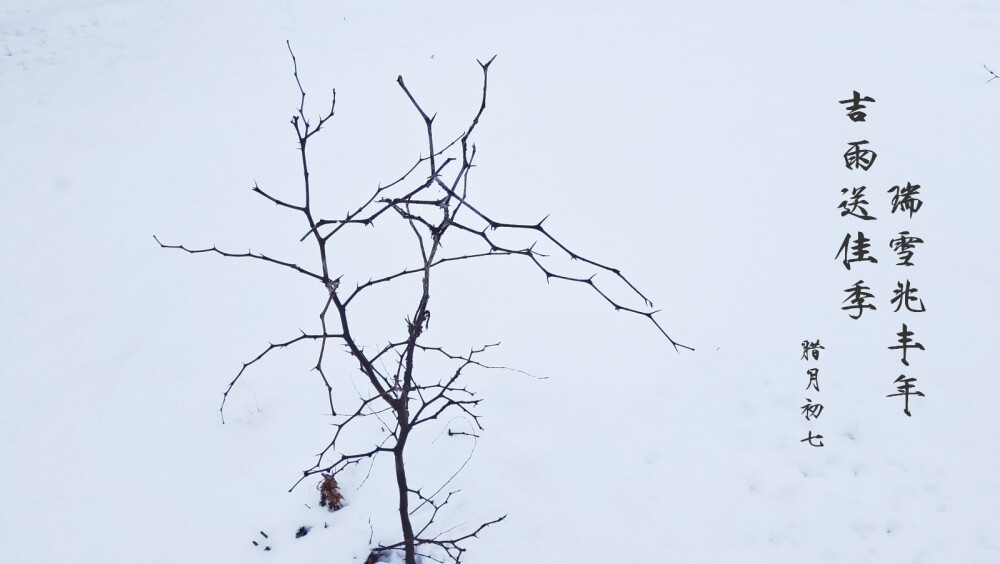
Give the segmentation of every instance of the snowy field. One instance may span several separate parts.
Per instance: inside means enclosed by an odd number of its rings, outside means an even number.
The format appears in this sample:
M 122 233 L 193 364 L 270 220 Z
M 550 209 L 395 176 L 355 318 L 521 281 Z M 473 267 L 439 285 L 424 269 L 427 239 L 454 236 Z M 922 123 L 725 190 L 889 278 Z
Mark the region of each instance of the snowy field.
M 271 254 L 314 267 L 314 249 L 300 242 L 302 219 L 251 192 L 254 183 L 289 200 L 300 197 L 302 176 L 291 118 L 300 101 L 285 40 L 295 49 L 309 116 L 326 112 L 336 88 L 336 115 L 309 144 L 316 208 L 337 217 L 426 154 L 426 130 L 395 78 L 402 75 L 445 139 L 460 134 L 479 106 L 482 61 L 492 58 L 487 108 L 475 133 L 477 161 L 468 189 L 479 207 L 506 221 L 544 225 L 580 254 L 619 268 L 653 301 L 670 336 L 696 350 L 677 353 L 646 319 L 616 311 L 584 286 L 547 280 L 531 263 L 511 257 L 460 266 L 440 279 L 427 340 L 461 349 L 502 341 L 483 361 L 527 371 L 470 371 L 465 382 L 483 399 L 480 439 L 443 432 L 470 429 L 467 419 L 443 420 L 410 451 L 410 475 L 433 491 L 469 459 L 447 490 L 460 490 L 437 518 L 460 535 L 504 514 L 508 517 L 466 544 L 468 563 L 1000 563 L 999 374 L 995 358 L 1000 280 L 1000 84 L 983 65 L 1000 73 L 1000 4 L 990 0 L 609 2 L 380 2 L 132 0 L 2 0 L 0 15 L 0 563 L 145 563 L 364 562 L 372 548 L 400 540 L 391 460 L 386 456 L 338 475 L 346 506 L 335 514 L 318 507 L 317 477 L 288 491 L 330 439 L 330 417 L 312 343 L 278 352 L 251 368 L 232 390 L 222 425 L 218 408 L 227 384 L 267 344 L 317 329 L 323 286 L 272 264 L 163 250 L 156 242 Z M 385 260 L 377 227 L 365 244 L 342 249 L 347 278 L 375 275 Z M 410 302 L 390 293 L 357 314 L 402 324 Z M 843 266 L 837 247 L 863 230 L 878 261 Z M 841 189 L 863 185 L 873 222 L 840 215 Z M 851 320 L 845 289 L 863 279 L 877 308 Z M 868 171 L 845 167 L 847 144 L 864 139 L 879 156 Z M 922 238 L 911 267 L 900 266 L 889 241 L 905 230 Z M 893 212 L 891 186 L 919 184 L 919 213 Z M 927 311 L 894 311 L 893 289 L 908 280 Z M 923 346 L 903 365 L 895 345 L 904 322 Z M 851 122 L 844 103 L 856 91 L 869 98 L 866 122 Z M 343 388 L 364 384 L 345 356 L 330 376 Z M 907 417 L 894 379 L 916 377 Z M 800 359 L 806 338 L 823 344 L 819 361 Z M 373 345 L 388 339 L 373 321 L 364 337 Z M 806 398 L 825 407 L 819 417 L 805 420 Z M 812 367 L 819 368 L 821 392 L 806 388 Z M 823 448 L 801 442 L 810 431 L 823 435 Z

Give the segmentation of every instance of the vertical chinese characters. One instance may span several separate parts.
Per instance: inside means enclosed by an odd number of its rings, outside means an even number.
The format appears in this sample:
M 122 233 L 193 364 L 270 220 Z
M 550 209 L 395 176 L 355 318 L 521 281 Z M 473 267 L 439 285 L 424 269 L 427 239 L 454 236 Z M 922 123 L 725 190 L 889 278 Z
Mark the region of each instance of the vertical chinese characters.
M 816 362 L 820 359 L 820 350 L 825 349 L 819 339 L 812 341 L 805 339 L 801 344 L 803 350 L 801 360 Z M 807 397 L 800 409 L 807 422 L 818 419 L 824 410 L 823 404 L 816 402 Z M 805 371 L 809 378 L 806 390 L 812 388 L 815 392 L 820 392 L 819 381 L 819 368 L 811 367 Z M 822 434 L 814 434 L 812 429 L 809 429 L 807 437 L 799 441 L 814 447 L 824 447 Z
M 875 229 L 871 237 L 859 230 L 845 235 L 834 257 L 849 271 L 853 268 L 862 275 L 879 262 L 872 249 L 885 248 L 881 243 L 874 247 L 872 241 L 880 233 Z M 889 216 L 896 221 L 910 221 L 922 210 L 924 202 L 920 184 L 908 181 L 887 189 Z M 842 199 L 837 207 L 841 217 L 849 221 L 876 221 L 877 208 L 866 198 L 867 185 L 840 188 Z M 864 279 L 860 278 L 845 290 L 841 308 L 854 320 L 860 320 L 864 313 L 877 311 L 878 297 Z M 917 287 L 907 277 L 904 281 L 897 281 L 888 303 L 892 313 L 909 316 L 927 311 Z M 843 157 L 844 166 L 853 173 L 863 174 L 874 166 L 878 157 L 869 138 L 848 142 Z M 894 267 L 911 267 L 915 265 L 914 256 L 919 246 L 924 244 L 923 238 L 911 234 L 910 229 L 901 229 L 896 236 L 888 237 L 888 247 L 898 257 Z M 900 352 L 900 362 L 908 368 L 914 351 L 925 351 L 924 345 L 916 340 L 914 330 L 904 321 L 894 343 L 887 349 Z M 869 104 L 875 103 L 875 99 L 854 90 L 852 96 L 838 102 L 846 111 L 846 117 L 855 124 L 867 122 Z M 916 390 L 916 378 L 901 375 L 894 381 L 897 390 L 886 397 L 902 397 L 904 415 L 911 416 L 910 397 L 924 397 L 924 393 Z M 808 401 L 802 408 L 808 419 L 819 416 L 823 406 Z M 815 384 L 818 392 L 818 378 Z

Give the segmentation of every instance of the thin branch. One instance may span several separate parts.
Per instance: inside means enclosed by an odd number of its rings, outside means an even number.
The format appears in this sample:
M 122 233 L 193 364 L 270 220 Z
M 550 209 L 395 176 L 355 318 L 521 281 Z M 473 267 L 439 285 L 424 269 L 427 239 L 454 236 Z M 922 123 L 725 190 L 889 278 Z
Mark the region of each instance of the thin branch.
M 250 361 L 244 363 L 238 373 L 229 384 L 223 394 L 223 399 L 219 409 L 223 424 L 225 424 L 224 415 L 224 407 L 229 394 L 236 383 L 242 376 L 247 369 L 262 359 L 270 353 L 277 349 L 285 348 L 291 345 L 304 340 L 315 340 L 320 339 L 324 340 L 331 337 L 341 337 L 341 335 L 329 335 L 325 334 L 313 335 L 303 333 L 299 336 L 281 343 L 272 343 L 263 351 Z
M 255 181 L 254 188 L 253 186 L 252 191 L 261 195 L 267 199 L 271 201 L 277 205 L 298 211 L 303 212 L 306 210 L 303 206 L 296 206 L 275 198 L 266 193 L 261 189 L 259 187 Z
M 210 248 L 196 249 L 189 249 L 182 245 L 169 245 L 162 243 L 154 234 L 154 239 L 162 248 L 173 249 L 178 249 L 192 254 L 207 253 L 215 253 L 228 258 L 251 258 L 256 259 L 290 268 L 300 273 L 322 281 L 323 277 L 294 264 L 279 260 L 260 254 L 256 254 L 249 251 L 246 253 L 232 253 L 223 251 L 214 246 Z

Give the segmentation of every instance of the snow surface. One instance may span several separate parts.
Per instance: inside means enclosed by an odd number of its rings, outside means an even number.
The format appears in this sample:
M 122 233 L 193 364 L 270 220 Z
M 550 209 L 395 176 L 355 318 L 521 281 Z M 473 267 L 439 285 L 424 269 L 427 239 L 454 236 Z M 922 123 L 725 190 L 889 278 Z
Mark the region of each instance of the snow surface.
M 511 221 L 532 222 L 552 213 L 546 225 L 580 252 L 621 268 L 662 310 L 658 317 L 673 337 L 698 350 L 679 354 L 643 319 L 615 312 L 586 288 L 550 283 L 528 264 L 508 259 L 452 271 L 436 290 L 431 338 L 459 349 L 502 340 L 486 360 L 531 372 L 474 372 L 467 382 L 482 395 L 485 430 L 440 522 L 467 532 L 483 521 L 509 515 L 469 544 L 465 563 L 757 562 L 1000 563 L 997 339 L 1000 80 L 989 83 L 984 64 L 1000 72 L 1000 4 L 991 1 L 527 2 L 205 2 L 190 0 L 4 0 L 0 13 L 0 562 L 362 562 L 372 546 L 399 539 L 388 459 L 351 473 L 341 475 L 347 507 L 328 514 L 310 483 L 286 492 L 330 437 L 313 347 L 282 351 L 248 372 L 230 397 L 226 426 L 219 422 L 220 394 L 241 365 L 269 343 L 315 327 L 323 289 L 267 264 L 161 250 L 153 239 L 312 260 L 299 219 L 249 192 L 254 182 L 289 199 L 299 194 L 298 154 L 288 121 L 299 101 L 284 40 L 295 48 L 310 115 L 320 114 L 337 88 L 337 116 L 311 146 L 317 207 L 337 216 L 379 184 L 397 178 L 425 148 L 423 126 L 394 81 L 401 74 L 444 136 L 461 129 L 478 104 L 479 60 L 498 55 L 491 70 L 488 108 L 479 127 L 472 190 L 482 208 Z M 473 445 L 467 438 L 425 437 L 426 450 L 411 450 L 411 473 L 433 490 L 466 460 Z M 844 270 L 833 256 L 845 233 L 864 229 L 880 262 Z M 840 308 L 844 289 L 861 277 L 873 288 L 878 309 L 853 322 Z M 839 189 L 865 182 L 875 223 L 839 217 Z M 920 183 L 925 205 L 911 220 L 889 213 L 888 186 Z M 905 228 L 926 240 L 910 270 L 895 266 L 886 241 Z M 822 339 L 821 392 L 806 392 L 800 341 Z M 927 313 L 893 313 L 890 289 L 905 276 L 919 288 Z M 840 161 L 847 142 L 863 138 L 880 154 L 870 172 L 848 171 Z M 927 350 L 912 352 L 906 369 L 889 349 L 903 320 Z M 866 123 L 851 123 L 838 102 L 856 90 L 875 99 Z M 905 370 L 924 392 L 905 417 L 892 380 Z M 374 318 L 403 320 L 391 297 L 367 304 Z M 799 409 L 807 396 L 826 405 L 819 420 L 806 423 Z M 375 260 L 364 247 L 343 250 L 345 263 Z M 825 436 L 825 448 L 800 444 L 810 427 Z M 371 343 L 386 338 L 370 325 Z

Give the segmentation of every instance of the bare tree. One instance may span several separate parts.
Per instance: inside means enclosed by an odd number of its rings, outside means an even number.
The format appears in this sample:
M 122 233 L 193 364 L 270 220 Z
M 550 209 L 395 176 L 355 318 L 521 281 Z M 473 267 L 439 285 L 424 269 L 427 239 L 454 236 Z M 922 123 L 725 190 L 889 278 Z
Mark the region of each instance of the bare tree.
M 255 183 L 252 191 L 283 208 L 303 215 L 307 229 L 299 242 L 310 240 L 315 244 L 316 262 L 310 268 L 251 251 L 239 254 L 215 248 L 193 248 L 156 242 L 165 248 L 237 258 L 249 258 L 290 269 L 325 286 L 325 299 L 319 311 L 319 328 L 270 345 L 242 367 L 225 390 L 220 411 L 224 417 L 225 401 L 246 370 L 275 350 L 306 341 L 319 344 L 315 367 L 326 389 L 333 429 L 331 439 L 292 488 L 310 477 L 331 478 L 361 462 L 371 463 L 381 454 L 393 457 L 402 541 L 377 546 L 370 561 L 387 551 L 403 550 L 407 564 L 413 564 L 424 549 L 459 563 L 465 549 L 462 544 L 506 516 L 487 521 L 463 534 L 436 525 L 439 513 L 455 492 L 444 491 L 451 478 L 431 493 L 409 483 L 405 450 L 415 429 L 453 415 L 467 419 L 475 429 L 482 430 L 476 408 L 481 400 L 464 385 L 462 376 L 468 368 L 497 368 L 479 360 L 494 343 L 459 352 L 428 342 L 424 337 L 430 323 L 432 275 L 445 264 L 485 260 L 501 256 L 519 257 L 533 264 L 547 278 L 588 286 L 616 310 L 647 318 L 675 349 L 692 349 L 673 340 L 655 318 L 651 303 L 619 270 L 584 257 L 560 242 L 543 226 L 544 220 L 534 223 L 513 223 L 496 220 L 473 204 L 469 191 L 469 177 L 475 163 L 476 147 L 470 139 L 486 107 L 488 72 L 493 59 L 479 63 L 482 70 L 482 94 L 479 108 L 464 131 L 440 147 L 433 130 L 435 116 L 428 115 L 399 76 L 396 81 L 427 129 L 427 155 L 421 157 L 396 181 L 376 189 L 339 220 L 318 217 L 311 197 L 313 189 L 307 158 L 307 144 L 334 115 L 337 94 L 334 90 L 329 111 L 312 123 L 305 114 L 306 94 L 299 79 L 296 58 L 289 45 L 294 75 L 300 94 L 298 109 L 291 119 L 298 141 L 302 173 L 303 198 L 295 203 L 272 196 Z M 376 275 L 336 272 L 328 260 L 337 235 L 347 229 L 384 224 L 394 220 L 405 223 L 414 243 L 413 264 L 398 271 Z M 351 307 L 359 296 L 405 279 L 419 280 L 419 291 L 398 336 L 377 347 L 364 347 L 352 331 L 352 321 L 365 314 Z M 358 390 L 351 406 L 335 405 L 333 384 L 325 368 L 329 348 L 340 344 L 354 361 L 369 389 Z M 374 420 L 382 434 L 371 448 L 354 450 L 344 446 L 346 436 L 363 430 L 362 422 Z M 534 249 L 537 242 L 593 271 L 590 276 L 575 276 L 549 265 L 552 258 Z M 617 283 L 643 305 L 632 308 L 616 298 L 594 279 L 598 273 Z M 446 377 L 434 377 L 435 371 L 417 371 L 418 364 L 426 365 L 433 357 L 452 365 Z M 502 242 L 511 232 L 527 233 L 536 242 L 524 248 Z M 471 244 L 475 250 L 459 254 L 446 254 L 443 243 L 447 239 Z M 341 282 L 345 275 L 356 283 L 351 289 Z M 449 435 L 477 435 L 448 429 Z

